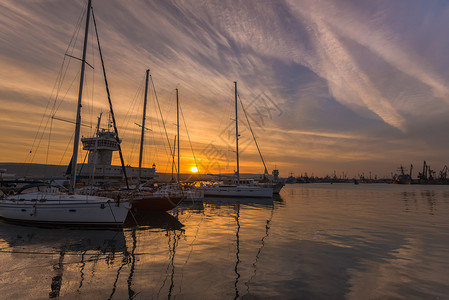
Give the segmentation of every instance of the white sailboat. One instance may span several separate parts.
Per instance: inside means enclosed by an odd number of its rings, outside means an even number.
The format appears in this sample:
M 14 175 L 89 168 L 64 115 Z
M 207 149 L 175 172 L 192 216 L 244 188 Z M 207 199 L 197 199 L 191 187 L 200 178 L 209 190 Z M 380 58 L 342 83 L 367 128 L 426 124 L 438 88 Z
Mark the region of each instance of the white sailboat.
M 86 195 L 78 195 L 74 194 L 74 188 L 76 180 L 78 145 L 79 147 L 81 117 L 80 113 L 86 60 L 86 53 L 90 14 L 92 9 L 91 0 L 88 0 L 85 31 L 78 100 L 76 121 L 74 143 L 71 170 L 71 176 L 69 193 L 62 193 L 57 188 L 42 184 L 37 184 L 26 187 L 14 195 L 5 197 L 0 200 L 0 218 L 12 221 L 32 223 L 43 223 L 53 225 L 63 224 L 78 225 L 119 225 L 123 224 L 130 208 L 129 202 L 119 202 L 111 198 Z
M 259 197 L 257 198 L 273 197 L 273 187 L 265 187 L 255 184 L 253 180 L 248 180 L 240 179 L 239 168 L 239 154 L 238 141 L 239 139 L 238 122 L 237 82 L 234 82 L 235 86 L 235 123 L 236 131 L 236 159 L 237 169 L 235 175 L 236 178 L 234 179 L 232 184 L 215 184 L 202 187 L 204 191 L 204 196 L 221 197 Z

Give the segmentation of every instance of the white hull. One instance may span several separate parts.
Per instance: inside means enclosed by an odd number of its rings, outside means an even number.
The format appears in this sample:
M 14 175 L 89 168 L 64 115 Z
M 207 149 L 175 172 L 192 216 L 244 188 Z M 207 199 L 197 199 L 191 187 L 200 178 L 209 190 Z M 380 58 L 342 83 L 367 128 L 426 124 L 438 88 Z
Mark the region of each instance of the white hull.
M 76 195 L 58 194 L 49 194 L 37 192 L 28 194 L 11 196 L 0 200 L 0 217 L 12 221 L 32 223 L 62 224 L 81 225 L 121 225 L 125 220 L 129 210 L 130 206 L 129 202 L 123 202 L 118 205 L 112 199 L 101 197 Z
M 194 188 L 196 189 L 185 190 L 184 193 L 186 197 L 185 201 L 193 202 L 202 201 L 204 201 L 203 200 L 205 196 L 204 190 L 199 188 Z
M 203 187 L 204 192 L 204 196 L 221 197 L 257 197 L 262 198 L 269 197 L 273 197 L 273 188 L 253 186 L 241 186 L 216 185 L 212 186 Z

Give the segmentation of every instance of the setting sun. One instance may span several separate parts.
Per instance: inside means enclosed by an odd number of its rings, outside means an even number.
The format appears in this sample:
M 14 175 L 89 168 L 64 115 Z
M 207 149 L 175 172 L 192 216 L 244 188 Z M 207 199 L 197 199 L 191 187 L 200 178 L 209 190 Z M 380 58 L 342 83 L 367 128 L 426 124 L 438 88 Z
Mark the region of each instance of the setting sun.
M 195 166 L 191 168 L 191 172 L 195 173 L 198 172 L 198 168 Z

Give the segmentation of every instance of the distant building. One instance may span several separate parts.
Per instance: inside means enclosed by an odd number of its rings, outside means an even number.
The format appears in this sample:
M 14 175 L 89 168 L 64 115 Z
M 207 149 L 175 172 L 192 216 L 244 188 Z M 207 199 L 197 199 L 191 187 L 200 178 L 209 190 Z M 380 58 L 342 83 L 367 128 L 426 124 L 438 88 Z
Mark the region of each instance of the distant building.
M 119 147 L 115 133 L 104 129 L 102 129 L 97 131 L 96 137 L 82 138 L 83 150 L 89 151 L 87 164 L 77 164 L 77 176 L 80 181 L 85 183 L 90 182 L 98 183 L 115 182 L 121 182 L 124 178 L 124 174 L 121 166 L 112 166 L 112 156 L 114 151 L 118 151 Z M 155 178 L 155 168 L 153 164 L 153 168 L 142 168 L 141 171 L 140 178 L 145 180 Z M 139 178 L 139 169 L 135 167 L 125 166 L 126 173 L 129 180 L 135 179 Z

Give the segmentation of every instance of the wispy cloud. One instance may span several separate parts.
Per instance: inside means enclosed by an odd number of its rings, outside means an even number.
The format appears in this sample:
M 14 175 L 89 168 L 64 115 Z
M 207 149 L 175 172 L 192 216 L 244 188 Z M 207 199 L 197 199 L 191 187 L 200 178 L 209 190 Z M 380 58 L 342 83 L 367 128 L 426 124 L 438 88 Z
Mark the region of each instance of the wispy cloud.
M 163 107 L 169 105 L 175 87 L 179 88 L 184 110 L 194 143 L 199 152 L 211 142 L 221 145 L 217 135 L 232 116 L 233 81 L 238 80 L 241 96 L 247 105 L 264 92 L 281 110 L 254 127 L 269 156 L 284 166 L 290 163 L 305 166 L 304 156 L 319 168 L 325 168 L 325 161 L 344 166 L 352 157 L 367 164 L 376 164 L 384 154 L 389 165 L 403 158 L 403 148 L 412 149 L 409 159 L 416 159 L 420 155 L 437 158 L 441 164 L 445 158 L 439 155 L 449 144 L 444 139 L 444 132 L 438 129 L 449 125 L 444 116 L 448 111 L 447 69 L 449 62 L 443 49 L 449 47 L 449 41 L 442 29 L 448 25 L 449 5 L 435 0 L 430 4 L 412 0 L 404 4 L 381 1 L 312 0 L 292 1 L 189 1 L 139 1 L 95 0 L 94 4 L 112 95 L 119 123 L 126 119 L 132 99 L 146 69 L 150 68 Z M 0 104 L 9 106 L 8 115 L 0 114 L 0 127 L 5 140 L 17 141 L 9 133 L 9 120 L 24 119 L 25 107 L 32 107 L 35 115 L 22 123 L 27 126 L 40 119 L 40 114 L 52 91 L 59 66 L 85 1 L 5 1 L 0 4 Z M 100 76 L 94 85 L 90 84 L 84 110 L 94 115 L 106 109 L 98 100 L 105 99 Z M 19 129 L 15 124 L 13 134 L 33 139 L 29 129 Z M 248 169 L 257 159 L 257 153 L 248 149 Z M 70 104 L 63 104 L 60 114 L 66 116 L 71 112 Z M 11 151 L 1 160 L 20 160 Z M 88 59 L 98 70 L 98 57 Z M 71 89 L 66 102 L 77 97 Z M 65 148 L 62 142 L 55 141 L 54 148 Z M 134 138 L 129 127 L 121 130 Z

